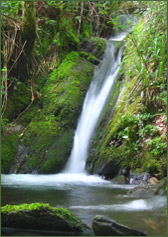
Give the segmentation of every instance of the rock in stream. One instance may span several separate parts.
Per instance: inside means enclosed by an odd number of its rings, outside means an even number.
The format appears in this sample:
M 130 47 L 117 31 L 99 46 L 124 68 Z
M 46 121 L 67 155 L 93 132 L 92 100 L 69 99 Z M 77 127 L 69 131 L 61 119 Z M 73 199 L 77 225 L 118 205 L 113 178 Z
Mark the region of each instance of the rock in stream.
M 94 235 L 90 228 L 76 217 L 68 210 L 64 208 L 54 208 L 47 204 L 35 203 L 30 204 L 12 205 L 7 205 L 1 208 L 2 218 L 1 229 L 2 227 L 2 235 L 7 236 L 23 236 L 27 235 L 36 236 L 40 235 L 45 236 L 92 236 Z
M 116 222 L 116 221 L 112 219 L 105 216 L 100 215 L 96 215 L 98 216 L 95 216 L 92 222 L 92 228 L 96 236 L 148 236 L 144 233 L 139 231 L 128 227 Z

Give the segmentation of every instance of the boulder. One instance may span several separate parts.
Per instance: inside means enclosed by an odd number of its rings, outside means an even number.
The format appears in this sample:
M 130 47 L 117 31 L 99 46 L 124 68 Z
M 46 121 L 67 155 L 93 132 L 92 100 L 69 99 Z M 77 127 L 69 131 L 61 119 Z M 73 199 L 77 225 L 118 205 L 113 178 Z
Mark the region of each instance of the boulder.
M 2 218 L 2 225 L 1 223 L 2 231 L 2 235 L 16 235 L 17 233 L 21 233 L 33 235 L 38 235 L 37 232 L 44 235 L 57 236 L 59 235 L 64 236 L 72 236 L 79 235 L 91 236 L 94 234 L 91 230 L 87 225 L 83 223 L 68 210 L 64 208 L 54 208 L 47 204 L 35 203 L 30 204 L 12 205 L 7 205 L 1 208 Z
M 96 216 L 95 216 L 92 222 L 92 228 L 96 236 L 148 236 L 144 233 L 139 231 L 128 227 L 116 222 L 116 221 L 112 219 L 105 216 L 98 215 Z
M 113 161 L 107 162 L 102 161 L 99 166 L 97 172 L 97 174 L 102 176 L 106 178 L 107 179 L 112 179 L 118 175 L 121 168 L 118 164 L 114 163 Z

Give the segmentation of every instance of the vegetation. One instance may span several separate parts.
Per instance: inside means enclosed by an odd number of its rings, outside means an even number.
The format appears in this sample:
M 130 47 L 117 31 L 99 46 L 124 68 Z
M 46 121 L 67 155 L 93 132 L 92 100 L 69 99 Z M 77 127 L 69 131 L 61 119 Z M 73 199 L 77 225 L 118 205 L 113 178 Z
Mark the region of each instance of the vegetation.
M 43 173 L 51 173 L 58 172 L 62 169 L 68 158 L 72 146 L 73 130 L 75 129 L 77 120 L 81 109 L 83 99 L 93 74 L 93 69 L 91 64 L 84 59 L 80 58 L 77 52 L 71 52 L 62 62 L 59 67 L 51 72 L 48 79 L 42 89 L 40 90 L 41 98 L 36 108 L 37 110 L 30 111 L 31 114 L 34 113 L 34 115 L 30 115 L 28 111 L 20 121 L 28 121 L 29 123 L 20 141 L 25 145 L 29 147 L 30 155 L 26 162 L 30 170 L 31 169 L 35 169 Z M 31 121 L 28 120 L 30 117 Z
M 160 179 L 166 175 L 166 92 L 167 87 L 166 82 L 167 41 L 166 34 L 166 1 L 149 2 L 139 1 L 102 1 L 98 2 L 40 1 L 33 2 L 29 1 L 22 4 L 17 1 L 2 1 L 2 80 L 1 84 L 2 114 L 2 171 L 8 173 L 15 158 L 18 144 L 26 146 L 29 152 L 20 165 L 18 172 L 28 173 L 35 169 L 40 173 L 52 173 L 59 172 L 65 164 L 70 153 L 74 132 L 81 109 L 84 97 L 93 75 L 93 67 L 100 62 L 106 46 L 106 41 L 102 37 L 107 38 L 114 33 L 114 30 L 122 31 L 125 27 L 118 21 L 119 15 L 126 14 L 142 15 L 141 19 L 138 24 L 125 39 L 125 47 L 121 69 L 122 75 L 116 83 L 113 92 L 114 96 L 110 95 L 108 102 L 101 116 L 93 146 L 97 148 L 97 152 L 90 156 L 89 161 L 95 164 L 92 172 L 96 172 L 101 162 L 107 163 L 112 160 L 123 166 L 133 170 L 137 169 L 141 172 L 149 172 Z M 20 124 L 24 126 L 25 130 L 17 134 L 10 131 L 5 133 L 10 124 Z M 114 107 L 120 88 L 122 92 L 118 106 Z
M 17 150 L 17 135 L 15 134 L 10 134 L 12 135 L 9 135 L 5 138 L 4 143 L 2 139 L 3 144 L 1 152 L 1 157 L 2 157 L 1 161 L 2 167 L 2 172 L 7 173 L 9 172 L 10 167 L 14 161 Z
M 102 144 L 98 144 L 97 153 L 98 159 L 95 164 L 95 171 L 103 159 L 106 163 L 111 160 L 121 164 L 121 166 L 129 168 L 133 170 L 137 169 L 140 172 L 148 172 L 159 178 L 166 176 L 166 147 L 167 142 L 166 135 L 166 91 L 167 87 L 166 80 L 166 70 L 167 72 L 166 61 L 167 49 L 166 44 L 167 40 L 166 35 L 166 10 L 165 12 L 166 2 L 157 2 L 154 7 L 149 1 L 148 5 L 148 9 L 145 15 L 140 21 L 134 30 L 127 36 L 122 67 L 124 78 L 125 89 L 122 95 L 118 106 L 112 120 L 108 120 L 105 127 L 102 128 L 103 134 Z

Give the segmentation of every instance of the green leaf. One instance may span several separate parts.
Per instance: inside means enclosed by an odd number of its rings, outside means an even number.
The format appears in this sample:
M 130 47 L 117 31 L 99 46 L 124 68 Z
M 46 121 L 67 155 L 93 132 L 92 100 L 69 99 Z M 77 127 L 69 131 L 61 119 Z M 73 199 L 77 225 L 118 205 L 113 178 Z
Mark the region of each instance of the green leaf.
M 124 139 L 128 139 L 129 137 L 126 135 L 122 136 Z

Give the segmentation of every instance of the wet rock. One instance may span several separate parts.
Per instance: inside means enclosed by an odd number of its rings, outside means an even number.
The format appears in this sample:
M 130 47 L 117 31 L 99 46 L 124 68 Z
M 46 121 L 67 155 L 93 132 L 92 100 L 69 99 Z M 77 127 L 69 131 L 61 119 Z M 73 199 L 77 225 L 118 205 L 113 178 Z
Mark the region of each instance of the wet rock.
M 81 46 L 81 49 L 86 52 L 91 54 L 97 58 L 101 60 L 105 50 L 106 46 L 106 40 L 102 38 L 93 38 L 90 40 L 84 41 Z
M 116 222 L 116 221 L 112 219 L 105 216 L 98 215 L 96 216 L 95 216 L 92 222 L 92 226 L 93 230 L 97 237 L 98 236 L 148 236 L 144 233 L 139 231 L 128 227 Z
M 137 185 L 147 185 L 148 183 L 148 181 L 151 177 L 152 176 L 148 173 L 137 174 L 135 173 L 130 173 L 130 184 Z
M 140 197 L 138 198 L 142 197 L 140 198 L 145 197 L 150 197 L 154 195 L 156 191 L 156 187 L 154 186 L 149 188 L 149 186 L 142 186 L 144 187 L 140 186 L 136 186 L 138 187 L 135 187 L 132 189 L 128 191 L 128 195 L 131 195 L 133 197 Z
M 12 205 L 7 205 L 1 208 L 2 218 L 2 222 L 1 226 L 3 227 L 4 234 L 8 235 L 10 232 L 10 235 L 14 235 L 19 232 L 26 233 L 35 233 L 35 236 L 38 232 L 45 235 L 63 235 L 61 236 L 70 235 L 80 235 L 91 236 L 94 234 L 89 227 L 83 223 L 69 211 L 64 208 L 54 208 L 47 204 L 35 203 L 30 204 Z
M 18 144 L 18 147 L 16 156 L 14 162 L 11 166 L 9 173 L 31 173 L 31 171 L 29 167 L 24 167 L 24 169 L 22 169 L 22 167 L 28 158 L 27 155 L 28 157 L 29 151 L 27 147 L 26 147 L 22 144 Z
M 147 181 L 148 185 L 156 185 L 158 183 L 158 179 L 154 177 L 152 177 Z
M 120 169 L 121 167 L 117 164 L 112 161 L 111 161 L 107 163 L 103 162 L 101 162 L 97 171 L 97 174 L 102 176 L 106 178 L 107 179 L 112 179 L 119 174 Z
M 121 184 L 125 184 L 125 177 L 122 175 L 118 175 L 120 176 L 116 176 L 112 181 L 112 182 Z

